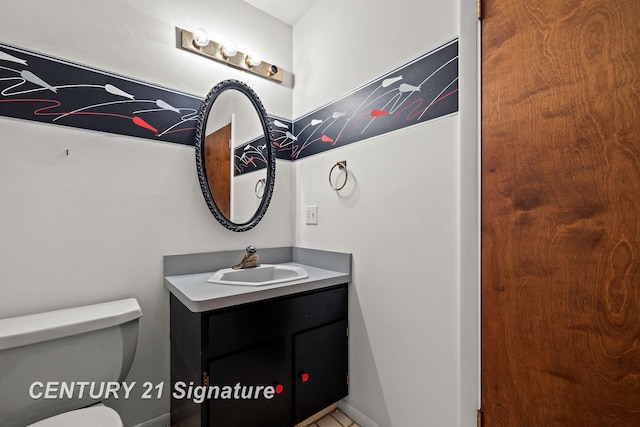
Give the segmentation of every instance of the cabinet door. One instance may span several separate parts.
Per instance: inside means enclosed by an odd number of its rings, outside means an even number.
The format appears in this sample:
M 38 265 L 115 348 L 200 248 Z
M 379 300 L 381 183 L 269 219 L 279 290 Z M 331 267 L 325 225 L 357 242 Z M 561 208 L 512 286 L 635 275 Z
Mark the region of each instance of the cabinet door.
M 341 320 L 294 336 L 294 393 L 295 401 L 294 405 L 295 423 L 299 422 L 343 398 L 348 394 L 348 351 L 347 320 Z
M 286 345 L 284 337 L 209 361 L 209 386 L 219 386 L 220 393 L 209 400 L 209 427 L 290 427 L 291 409 L 290 403 L 292 394 L 289 364 L 291 359 L 286 357 Z M 277 393 L 270 398 L 265 392 L 265 387 L 274 387 Z

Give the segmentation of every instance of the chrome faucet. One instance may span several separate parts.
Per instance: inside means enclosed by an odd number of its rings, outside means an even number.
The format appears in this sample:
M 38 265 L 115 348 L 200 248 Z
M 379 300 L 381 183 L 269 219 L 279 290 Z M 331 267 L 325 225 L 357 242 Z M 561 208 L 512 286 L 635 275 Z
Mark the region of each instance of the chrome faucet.
M 257 261 L 259 260 L 259 256 L 256 248 L 252 246 L 248 246 L 246 249 L 246 252 L 241 262 L 238 264 L 232 266 L 233 270 L 258 267 Z

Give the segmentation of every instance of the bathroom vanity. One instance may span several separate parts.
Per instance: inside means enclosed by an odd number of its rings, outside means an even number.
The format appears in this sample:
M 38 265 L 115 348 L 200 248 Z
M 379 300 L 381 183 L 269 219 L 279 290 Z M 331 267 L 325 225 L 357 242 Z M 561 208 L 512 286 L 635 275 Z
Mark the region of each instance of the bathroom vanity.
M 293 426 L 346 396 L 348 392 L 348 283 L 350 279 L 350 255 L 296 248 L 260 249 L 261 262 L 280 263 L 304 267 L 309 273 L 305 279 L 265 286 L 232 286 L 207 283 L 207 279 L 219 268 L 228 267 L 230 259 L 238 260 L 237 253 L 211 253 L 206 264 L 211 271 L 165 276 L 165 284 L 170 291 L 171 380 L 172 384 L 171 421 L 173 426 L 250 427 L 288 427 Z M 165 256 L 165 274 L 177 270 L 170 265 Z M 192 260 L 183 264 L 188 271 L 194 269 Z

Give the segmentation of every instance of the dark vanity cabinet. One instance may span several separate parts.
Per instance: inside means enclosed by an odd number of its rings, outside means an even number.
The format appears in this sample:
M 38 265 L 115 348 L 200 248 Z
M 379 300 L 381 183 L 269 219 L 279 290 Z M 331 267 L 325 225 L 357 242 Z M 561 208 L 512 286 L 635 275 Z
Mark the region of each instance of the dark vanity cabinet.
M 348 392 L 348 359 L 347 284 L 200 313 L 191 312 L 171 294 L 171 379 L 172 383 L 171 414 L 172 426 L 246 427 L 290 427 L 346 396 Z M 210 398 L 203 398 L 204 391 L 211 393 Z

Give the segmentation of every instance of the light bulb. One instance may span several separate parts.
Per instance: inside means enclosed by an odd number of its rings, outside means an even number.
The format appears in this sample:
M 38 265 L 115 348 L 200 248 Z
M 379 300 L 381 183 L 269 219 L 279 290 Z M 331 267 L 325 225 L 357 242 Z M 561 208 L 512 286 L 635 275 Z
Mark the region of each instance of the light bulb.
M 208 44 L 210 40 L 207 31 L 201 28 L 197 28 L 193 33 L 193 42 L 196 46 L 200 47 L 204 47 Z
M 255 67 L 259 66 L 262 62 L 262 57 L 260 53 L 255 51 L 251 51 L 247 56 L 245 61 L 246 61 L 247 66 L 251 67 Z
M 229 58 L 235 56 L 237 52 L 237 48 L 236 44 L 232 41 L 230 40 L 226 40 L 222 45 L 222 46 L 221 50 L 224 57 Z

